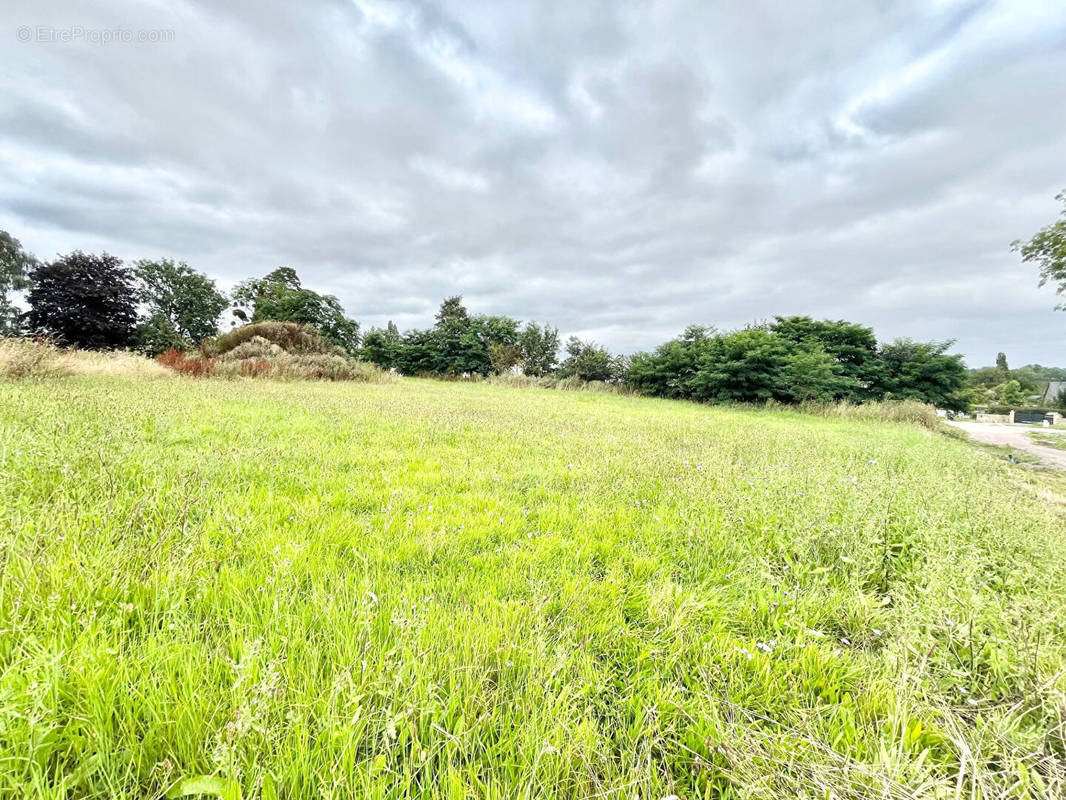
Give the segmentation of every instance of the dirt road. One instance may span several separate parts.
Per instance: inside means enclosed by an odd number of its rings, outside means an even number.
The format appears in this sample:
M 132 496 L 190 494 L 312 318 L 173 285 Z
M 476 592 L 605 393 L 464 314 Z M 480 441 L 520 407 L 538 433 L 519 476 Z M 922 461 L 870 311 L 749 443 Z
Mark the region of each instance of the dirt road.
M 1034 426 L 998 423 L 985 423 L 962 421 L 951 421 L 947 423 L 968 433 L 974 440 L 988 444 L 1007 446 L 1039 457 L 1046 466 L 1066 471 L 1066 451 L 1038 445 L 1028 435 L 1032 432 L 1037 432 L 1042 436 L 1046 434 L 1048 438 L 1057 437 L 1066 445 L 1066 428 L 1043 428 Z

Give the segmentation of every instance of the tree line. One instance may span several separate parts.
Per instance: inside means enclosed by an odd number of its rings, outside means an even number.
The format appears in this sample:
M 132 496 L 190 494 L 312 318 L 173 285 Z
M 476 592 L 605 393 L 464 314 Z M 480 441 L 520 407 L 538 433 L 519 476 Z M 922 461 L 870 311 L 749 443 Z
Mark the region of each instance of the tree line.
M 1033 364 L 1013 369 L 1009 367 L 1006 354 L 999 352 L 994 366 L 970 370 L 967 379 L 967 399 L 971 407 L 983 407 L 999 411 L 1013 408 L 1050 406 L 1051 409 L 1066 410 L 1066 391 L 1045 399 L 1045 392 L 1051 382 L 1066 381 L 1066 368 L 1045 367 L 1037 364 Z
M 879 344 L 871 328 L 846 321 L 815 320 L 803 316 L 775 317 L 774 322 L 722 334 L 711 328 L 692 326 L 676 339 L 659 346 L 653 352 L 634 355 L 627 366 L 627 379 L 640 393 L 673 398 L 721 402 L 859 402 L 890 399 L 914 399 L 952 410 L 964 410 L 967 406 L 965 395 L 966 369 L 961 355 L 948 353 L 953 342 L 917 342 L 906 338 Z
M 169 349 L 190 350 L 219 335 L 219 323 L 228 308 L 239 322 L 290 321 L 311 326 L 350 355 L 407 375 L 462 376 L 517 372 L 528 376 L 623 384 L 645 395 L 713 402 L 860 402 L 889 398 L 916 399 L 946 408 L 965 409 L 967 372 L 960 355 L 948 353 L 951 342 L 877 341 L 871 328 L 845 321 L 816 321 L 806 316 L 776 317 L 773 322 L 725 332 L 697 324 L 652 351 L 625 357 L 612 355 L 602 346 L 573 337 L 561 343 L 558 328 L 499 315 L 470 314 L 459 295 L 443 300 L 432 327 L 401 332 L 393 323 L 361 332 L 359 324 L 347 316 L 337 298 L 305 287 L 294 269 L 282 266 L 262 277 L 242 281 L 228 297 L 207 277 L 180 261 L 138 260 L 128 267 L 111 254 L 94 255 L 78 251 L 41 264 L 8 234 L 0 232 L 4 282 L 0 286 L 0 323 L 5 334 L 47 336 L 65 345 L 94 349 L 130 348 L 155 356 Z M 29 311 L 20 313 L 7 296 L 10 289 L 25 290 Z
M 120 259 L 105 252 L 99 255 L 76 251 L 42 264 L 7 233 L 0 230 L 0 335 L 46 336 L 62 345 L 88 349 L 134 349 L 153 356 L 170 349 L 188 350 L 218 335 L 221 318 L 228 308 L 240 322 L 293 321 L 312 326 L 351 354 L 359 348 L 359 324 L 347 317 L 338 299 L 303 287 L 294 269 L 280 267 L 262 278 L 247 280 L 237 285 L 229 297 L 218 289 L 214 281 L 184 263 L 169 259 L 139 260 L 127 268 Z M 13 291 L 25 290 L 29 311 L 20 312 L 8 295 Z

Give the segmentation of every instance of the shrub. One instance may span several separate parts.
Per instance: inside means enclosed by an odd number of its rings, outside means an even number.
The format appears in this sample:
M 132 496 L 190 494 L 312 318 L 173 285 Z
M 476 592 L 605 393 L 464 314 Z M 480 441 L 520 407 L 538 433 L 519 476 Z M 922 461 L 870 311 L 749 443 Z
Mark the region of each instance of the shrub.
M 176 369 L 186 358 L 184 352 L 173 348 L 165 351 L 156 357 L 157 363 L 172 369 Z
M 289 322 L 266 321 L 253 323 L 237 328 L 217 338 L 207 345 L 205 351 L 211 355 L 222 355 L 255 338 L 259 338 L 276 345 L 287 353 L 294 354 L 310 353 L 343 355 L 343 349 L 329 341 L 315 328 L 301 323 Z
M 608 381 L 621 376 L 624 372 L 624 366 L 619 359 L 615 358 L 604 348 L 592 342 L 585 342 L 572 335 L 566 345 L 567 358 L 560 366 L 560 374 L 565 377 L 575 377 L 585 381 Z

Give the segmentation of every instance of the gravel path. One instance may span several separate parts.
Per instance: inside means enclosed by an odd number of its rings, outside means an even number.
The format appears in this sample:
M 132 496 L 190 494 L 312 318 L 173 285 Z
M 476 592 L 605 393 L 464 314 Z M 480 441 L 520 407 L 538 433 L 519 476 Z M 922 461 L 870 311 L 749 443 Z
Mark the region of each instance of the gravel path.
M 974 440 L 988 444 L 1012 447 L 1039 457 L 1046 466 L 1066 471 L 1066 451 L 1038 445 L 1029 436 L 1029 432 L 1038 432 L 1042 435 L 1061 437 L 1066 444 L 1066 428 L 1044 428 L 1032 426 L 1000 423 L 985 423 L 962 421 L 951 421 L 947 423 L 967 432 Z

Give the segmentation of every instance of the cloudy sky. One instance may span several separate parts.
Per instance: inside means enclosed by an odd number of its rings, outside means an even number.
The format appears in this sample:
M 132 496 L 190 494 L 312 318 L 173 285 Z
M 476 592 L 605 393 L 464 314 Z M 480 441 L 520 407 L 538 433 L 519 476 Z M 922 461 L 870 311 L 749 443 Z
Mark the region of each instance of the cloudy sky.
M 1016 363 L 1066 364 L 1066 313 L 1052 311 L 1057 298 L 1007 246 L 1057 217 L 1056 192 L 1066 187 L 1066 4 L 1061 0 L 816 0 L 531 2 L 527 0 L 150 2 L 44 0 L 5 8 L 0 55 L 0 225 L 44 259 L 75 248 L 110 251 L 125 259 L 166 256 L 185 260 L 227 286 L 280 265 L 293 265 L 311 288 L 334 293 L 364 326 L 394 319 L 402 328 L 428 325 L 442 296 L 461 292 L 471 310 L 541 320 L 625 352 L 654 346 L 695 321 L 727 328 L 785 313 L 848 319 L 872 325 L 880 337 L 954 338 L 972 366 L 990 362 L 1001 349 Z

